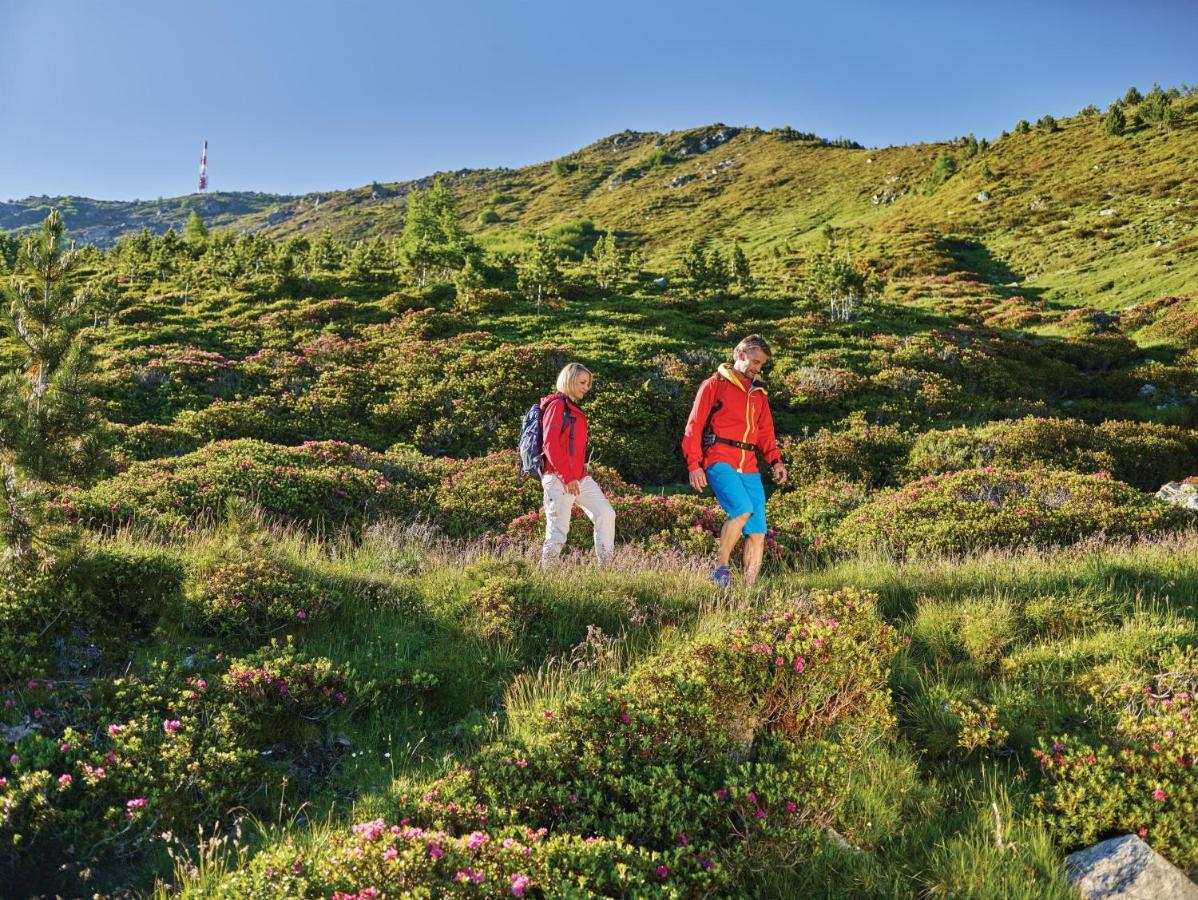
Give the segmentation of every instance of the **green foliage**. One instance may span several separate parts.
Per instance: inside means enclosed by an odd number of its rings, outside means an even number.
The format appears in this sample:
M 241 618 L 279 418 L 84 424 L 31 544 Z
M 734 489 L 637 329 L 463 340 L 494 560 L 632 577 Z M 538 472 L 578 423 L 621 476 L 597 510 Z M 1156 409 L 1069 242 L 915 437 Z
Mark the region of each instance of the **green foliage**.
M 934 161 L 932 169 L 925 183 L 925 191 L 930 194 L 938 187 L 958 172 L 958 162 L 956 156 L 948 150 L 941 150 Z
M 1015 133 L 1020 134 L 1026 134 L 1030 132 L 1031 126 L 1027 120 L 1021 119 L 1015 124 Z
M 225 562 L 200 575 L 189 600 L 206 627 L 225 634 L 266 634 L 286 628 L 306 625 L 325 613 L 331 602 L 330 596 L 309 582 L 302 573 L 265 558 Z
M 398 802 L 403 824 L 389 827 L 383 819 L 361 823 L 296 868 L 296 848 L 287 845 L 225 881 L 219 896 L 355 896 L 364 888 L 398 892 L 438 886 L 494 890 L 496 896 L 567 885 L 607 895 L 649 889 L 669 897 L 729 887 L 747 870 L 776 868 L 818 852 L 818 834 L 868 736 L 884 733 L 889 721 L 885 674 L 898 642 L 891 630 L 876 619 L 873 596 L 848 590 L 775 605 L 645 662 L 606 690 L 572 697 L 546 712 L 534 741 L 496 742 L 473 759 Z M 583 856 L 574 842 L 585 835 L 591 851 Z
M 796 490 L 775 492 L 767 501 L 767 520 L 775 535 L 780 557 L 787 562 L 819 561 L 830 550 L 833 531 L 840 522 L 867 499 L 868 493 L 864 485 L 837 479 L 823 478 L 804 484 Z
M 734 246 L 729 264 L 729 273 L 731 281 L 743 292 L 752 290 L 753 282 L 752 274 L 748 258 L 741 246 L 738 244 Z
M 1028 417 L 1020 420 L 992 423 L 975 430 L 959 429 L 925 432 L 913 444 L 906 470 L 913 476 L 939 473 L 991 464 L 1021 468 L 1042 464 L 1082 472 L 1108 472 L 1117 479 L 1146 491 L 1155 491 L 1163 483 L 1184 478 L 1188 472 L 1198 471 L 1198 445 L 1184 429 L 1150 423 L 1111 421 L 1092 426 L 1077 420 Z
M 712 298 L 719 297 L 726 293 L 733 277 L 722 254 L 716 247 L 709 251 L 702 242 L 696 240 L 689 245 L 681 261 L 681 274 L 686 279 L 697 296 Z
M 412 488 L 426 483 L 420 467 L 399 459 L 392 463 L 381 456 L 351 445 L 327 442 L 288 448 L 250 440 L 213 443 L 201 450 L 181 456 L 134 464 L 126 471 L 87 490 L 75 488 L 63 491 L 53 504 L 58 513 L 71 522 L 100 527 L 137 522 L 167 530 L 187 530 L 204 521 L 219 520 L 230 501 L 249 502 L 286 521 L 317 527 L 361 523 L 365 517 L 382 512 L 397 513 L 413 509 Z
M 558 297 L 563 284 L 563 280 L 558 263 L 557 252 L 546 236 L 538 235 L 530 249 L 525 253 L 520 262 L 518 287 L 528 300 L 533 300 L 539 307 L 544 299 Z
M 486 287 L 486 276 L 475 263 L 473 257 L 467 257 L 463 267 L 454 275 L 455 297 L 458 306 L 465 309 L 474 308 L 477 304 L 480 292 Z
M 101 419 L 91 398 L 88 377 L 93 362 L 89 336 L 82 313 L 83 297 L 68 286 L 68 278 L 78 259 L 74 250 L 63 247 L 63 223 L 53 210 L 38 234 L 24 241 L 17 268 L 29 278 L 14 276 L 10 307 L 2 312 L 5 331 L 20 344 L 24 373 L 6 374 L 0 385 L 0 454 L 24 476 L 40 481 L 87 478 L 97 470 L 103 450 Z
M 1194 692 L 1198 685 L 1198 657 L 1192 647 L 1171 653 L 1161 674 L 1122 685 L 1096 685 L 1094 701 L 1115 723 L 1096 740 L 1061 735 L 1036 753 L 1048 783 L 1038 799 L 1055 834 L 1067 846 L 1086 846 L 1111 834 L 1136 833 L 1180 867 L 1192 866 L 1198 858 L 1193 839 L 1192 808 L 1198 800 L 1198 785 L 1191 772 L 1198 758 L 1198 724 L 1193 716 Z
M 1127 119 L 1120 104 L 1116 103 L 1110 106 L 1104 120 L 1104 130 L 1108 135 L 1117 136 L 1122 135 L 1127 128 Z
M 625 255 L 619 250 L 614 235 L 608 233 L 596 242 L 585 262 L 600 289 L 606 291 L 619 285 L 627 273 L 628 265 Z
M 1063 471 L 1039 470 L 1019 471 L 991 466 L 939 476 L 929 476 L 876 496 L 839 524 L 833 539 L 843 549 L 883 548 L 897 554 L 964 553 L 979 549 L 1072 543 L 1100 533 L 1108 537 L 1143 535 L 1178 527 L 1185 521 L 1184 514 L 1100 473 L 1091 477 Z
M 337 668 L 329 659 L 322 657 L 311 658 L 298 651 L 290 639 L 281 647 L 277 640 L 248 657 L 231 660 L 221 680 L 235 710 L 250 725 L 245 736 L 257 744 L 281 743 L 293 746 L 303 746 L 322 737 L 322 725 L 342 710 L 353 693 L 353 671 Z
M 1155 126 L 1161 130 L 1170 130 L 1178 124 L 1179 117 L 1171 97 L 1156 84 L 1137 107 L 1137 112 L 1144 123 Z
M 834 245 L 830 244 L 812 255 L 806 262 L 803 280 L 803 292 L 810 303 L 829 305 L 829 315 L 834 320 L 846 321 L 858 315 L 862 307 L 877 296 L 884 284 L 881 278 L 866 261 L 854 258 L 851 253 L 839 250 Z
M 821 429 L 813 435 L 800 441 L 785 438 L 779 445 L 793 481 L 800 485 L 830 478 L 875 485 L 885 485 L 894 481 L 896 472 L 911 446 L 912 438 L 895 425 L 871 425 L 859 416 L 849 421 L 844 429 Z
M 198 251 L 202 249 L 209 235 L 208 227 L 196 211 L 192 209 L 183 230 L 183 238 L 186 243 Z
M 342 705 L 337 695 L 346 677 L 321 659 L 309 660 L 288 649 L 270 650 L 229 664 L 207 654 L 188 670 L 165 666 L 148 680 L 133 675 L 97 680 L 90 690 L 38 680 L 5 695 L 12 701 L 0 709 L 0 723 L 20 722 L 32 708 L 39 727 L 18 740 L 0 762 L 0 873 L 7 887 L 79 893 L 97 864 L 125 865 L 147 851 L 162 832 L 187 832 L 236 806 L 264 815 L 268 802 L 262 787 L 275 778 L 264 758 L 271 753 L 298 755 L 321 744 L 328 730 L 317 722 Z
M 1037 121 L 1036 126 L 1043 131 L 1048 132 L 1055 132 L 1061 130 L 1056 118 L 1048 114 L 1046 114 Z
M 462 227 L 456 204 L 443 180 L 437 180 L 428 190 L 411 192 L 406 199 L 406 212 L 400 246 L 405 262 L 411 270 L 418 285 L 423 286 L 431 279 L 445 280 L 449 274 L 462 266 L 467 256 L 474 252 L 473 244 Z

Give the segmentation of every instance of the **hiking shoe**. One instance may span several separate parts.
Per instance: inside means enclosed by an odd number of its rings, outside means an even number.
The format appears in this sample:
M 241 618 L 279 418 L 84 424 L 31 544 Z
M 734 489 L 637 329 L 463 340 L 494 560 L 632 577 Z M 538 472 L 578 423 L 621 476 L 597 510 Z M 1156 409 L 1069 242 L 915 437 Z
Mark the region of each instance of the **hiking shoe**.
M 719 590 L 728 590 L 731 582 L 731 571 L 729 566 L 725 565 L 715 568 L 712 579 Z

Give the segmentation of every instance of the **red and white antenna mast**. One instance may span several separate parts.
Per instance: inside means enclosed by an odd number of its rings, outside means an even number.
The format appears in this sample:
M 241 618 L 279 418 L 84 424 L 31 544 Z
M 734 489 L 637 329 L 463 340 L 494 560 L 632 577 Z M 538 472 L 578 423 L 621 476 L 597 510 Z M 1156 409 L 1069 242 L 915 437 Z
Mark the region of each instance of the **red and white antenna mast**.
M 205 140 L 203 144 L 200 162 L 198 182 L 198 192 L 202 193 L 206 191 L 208 185 L 207 162 L 207 141 Z

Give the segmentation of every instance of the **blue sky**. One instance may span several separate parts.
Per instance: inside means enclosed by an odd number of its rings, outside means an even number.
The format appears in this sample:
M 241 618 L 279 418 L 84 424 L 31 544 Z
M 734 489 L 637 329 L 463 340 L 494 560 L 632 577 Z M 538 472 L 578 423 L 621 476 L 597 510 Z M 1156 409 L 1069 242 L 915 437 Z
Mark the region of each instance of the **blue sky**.
M 992 137 L 1021 118 L 1070 115 L 1090 102 L 1104 106 L 1131 85 L 1198 83 L 1198 1 L 1161 2 L 921 2 L 622 2 L 393 2 L 176 0 L 0 0 L 0 200 L 39 194 L 78 194 L 107 199 L 149 199 L 193 192 L 201 141 L 209 140 L 210 189 L 300 193 L 406 179 L 460 167 L 517 166 L 553 158 L 625 128 L 664 131 L 717 122 L 768 128 L 784 125 L 875 146 L 950 138 L 967 132 Z

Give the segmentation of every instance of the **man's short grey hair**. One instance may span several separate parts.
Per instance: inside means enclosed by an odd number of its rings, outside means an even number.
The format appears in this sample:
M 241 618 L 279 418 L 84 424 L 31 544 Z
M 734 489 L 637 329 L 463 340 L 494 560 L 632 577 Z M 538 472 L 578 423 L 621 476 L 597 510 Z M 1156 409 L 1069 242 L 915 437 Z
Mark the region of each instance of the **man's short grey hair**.
M 765 339 L 760 334 L 754 334 L 746 337 L 737 344 L 734 351 L 736 353 L 748 353 L 755 349 L 760 350 L 768 356 L 772 356 L 771 349 Z

